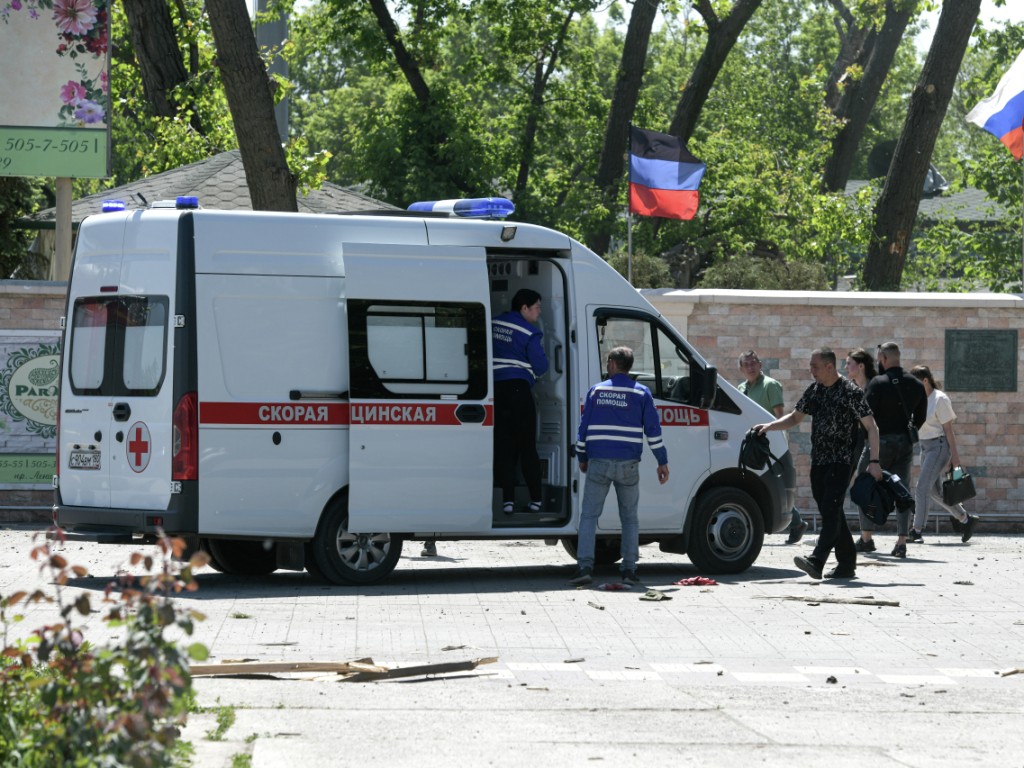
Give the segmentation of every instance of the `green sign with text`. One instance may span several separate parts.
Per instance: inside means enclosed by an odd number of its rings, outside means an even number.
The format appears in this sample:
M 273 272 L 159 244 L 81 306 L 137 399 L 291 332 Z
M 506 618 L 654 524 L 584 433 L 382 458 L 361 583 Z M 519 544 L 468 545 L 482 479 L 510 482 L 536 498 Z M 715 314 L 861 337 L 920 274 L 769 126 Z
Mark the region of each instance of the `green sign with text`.
M 89 130 L 78 128 L 37 128 L 0 127 L 0 175 L 15 176 L 42 176 L 84 178 L 98 178 L 108 176 L 109 159 L 109 133 L 105 130 Z
M 40 454 L 0 454 L 0 484 L 51 484 L 55 471 L 56 460 L 54 455 Z

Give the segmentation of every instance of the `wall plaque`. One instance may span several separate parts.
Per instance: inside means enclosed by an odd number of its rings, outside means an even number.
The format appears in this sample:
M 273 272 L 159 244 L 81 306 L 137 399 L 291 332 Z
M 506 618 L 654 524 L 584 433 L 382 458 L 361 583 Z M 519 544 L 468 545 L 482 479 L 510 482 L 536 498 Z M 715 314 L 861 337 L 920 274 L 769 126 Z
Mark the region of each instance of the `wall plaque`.
M 1017 391 L 1018 347 L 1018 330 L 945 330 L 945 391 L 1012 392 Z

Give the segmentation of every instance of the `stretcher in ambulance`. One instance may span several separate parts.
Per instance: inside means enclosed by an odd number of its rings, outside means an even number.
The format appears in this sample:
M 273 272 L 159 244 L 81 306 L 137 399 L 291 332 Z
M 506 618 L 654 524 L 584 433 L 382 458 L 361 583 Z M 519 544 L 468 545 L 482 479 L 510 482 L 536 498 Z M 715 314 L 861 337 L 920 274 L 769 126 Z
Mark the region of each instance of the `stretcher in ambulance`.
M 563 233 L 502 219 L 512 203 L 497 200 L 451 201 L 383 215 L 315 215 L 205 210 L 190 198 L 137 210 L 117 210 L 89 217 L 80 226 L 71 275 L 64 328 L 54 520 L 73 537 L 128 542 L 165 531 L 208 551 L 215 569 L 254 576 L 280 569 L 304 570 L 333 583 L 370 584 L 390 574 L 407 540 L 537 539 L 575 550 L 583 480 L 571 451 L 588 386 L 602 379 L 608 350 L 624 343 L 635 352 L 634 377 L 651 388 L 660 412 L 671 470 L 670 482 L 659 486 L 650 452 L 643 458 L 640 517 L 641 541 L 688 557 L 709 573 L 741 572 L 757 559 L 765 533 L 781 531 L 788 523 L 795 478 L 784 435 L 770 434 L 782 467 L 756 474 L 736 467 L 741 437 L 766 414 L 732 387 L 644 298 L 600 258 Z M 518 289 L 530 288 L 542 294 L 541 326 L 551 369 L 536 384 L 538 449 L 543 467 L 543 509 L 530 513 L 524 484 L 514 514 L 504 514 L 493 476 L 493 402 L 491 318 L 507 310 Z M 598 563 L 616 562 L 620 529 L 613 493 L 599 524 Z

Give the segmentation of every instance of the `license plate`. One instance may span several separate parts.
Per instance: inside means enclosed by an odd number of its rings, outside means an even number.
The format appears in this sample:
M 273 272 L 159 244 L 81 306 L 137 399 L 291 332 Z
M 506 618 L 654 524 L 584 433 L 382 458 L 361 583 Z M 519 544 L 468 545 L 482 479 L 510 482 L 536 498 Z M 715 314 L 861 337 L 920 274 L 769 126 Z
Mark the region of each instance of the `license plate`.
M 69 459 L 69 469 L 100 470 L 101 451 L 75 450 L 70 452 Z

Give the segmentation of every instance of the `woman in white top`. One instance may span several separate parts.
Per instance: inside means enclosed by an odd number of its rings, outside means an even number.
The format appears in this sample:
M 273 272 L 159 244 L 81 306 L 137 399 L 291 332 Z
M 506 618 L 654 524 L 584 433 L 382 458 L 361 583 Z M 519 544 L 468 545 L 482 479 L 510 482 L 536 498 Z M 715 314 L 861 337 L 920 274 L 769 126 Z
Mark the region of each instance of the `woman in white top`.
M 960 458 L 953 429 L 953 422 L 956 416 L 949 397 L 940 390 L 928 366 L 918 364 L 909 372 L 923 383 L 928 399 L 926 420 L 919 430 L 921 453 L 921 464 L 915 491 L 916 510 L 908 541 L 923 542 L 921 532 L 927 520 L 930 502 L 933 501 L 948 511 L 951 516 L 963 523 L 962 541 L 967 542 L 973 534 L 974 528 L 979 518 L 968 514 L 962 504 L 950 506 L 943 502 L 941 490 L 941 478 L 947 468 L 961 466 Z

